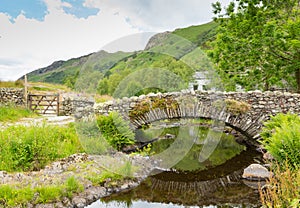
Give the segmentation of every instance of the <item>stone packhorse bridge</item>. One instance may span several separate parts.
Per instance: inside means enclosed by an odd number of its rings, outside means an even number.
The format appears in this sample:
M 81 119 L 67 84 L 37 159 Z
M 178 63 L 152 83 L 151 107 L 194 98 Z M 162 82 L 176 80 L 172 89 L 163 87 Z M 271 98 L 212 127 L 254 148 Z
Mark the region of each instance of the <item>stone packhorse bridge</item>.
M 198 118 L 211 119 L 224 122 L 227 125 L 240 132 L 249 138 L 255 139 L 259 138 L 259 134 L 264 121 L 268 120 L 271 115 L 275 115 L 279 113 L 285 113 L 289 112 L 293 113 L 300 114 L 300 94 L 267 91 L 267 92 L 254 91 L 248 92 L 221 92 L 193 91 L 183 91 L 181 92 L 163 93 L 143 95 L 136 97 L 118 99 L 104 103 L 99 104 L 95 106 L 95 114 L 107 114 L 112 111 L 117 111 L 130 121 L 133 128 L 138 128 L 156 121 L 160 120 L 178 118 Z

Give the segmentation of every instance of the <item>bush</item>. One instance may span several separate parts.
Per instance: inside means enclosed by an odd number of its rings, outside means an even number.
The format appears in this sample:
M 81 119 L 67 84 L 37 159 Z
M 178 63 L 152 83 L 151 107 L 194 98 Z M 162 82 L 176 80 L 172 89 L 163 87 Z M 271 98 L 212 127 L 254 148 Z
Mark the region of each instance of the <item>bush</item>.
M 105 154 L 109 152 L 113 149 L 108 143 L 104 137 L 101 133 L 97 125 L 96 121 L 82 121 L 80 122 L 76 122 L 75 124 L 76 128 L 79 138 L 81 144 L 85 152 L 88 154 L 100 155 Z
M 134 132 L 130 129 L 129 124 L 129 122 L 124 120 L 117 112 L 112 112 L 107 116 L 101 115 L 97 117 L 97 123 L 98 127 L 105 138 L 110 145 L 119 151 L 125 146 L 134 144 L 135 142 L 134 138 L 135 138 Z
M 45 167 L 49 163 L 59 158 L 63 158 L 75 153 L 81 152 L 82 149 L 73 124 L 67 127 L 63 127 L 46 125 L 34 126 L 29 127 L 21 126 L 12 126 L 0 132 L 0 170 L 11 171 L 27 171 L 38 170 Z
M 266 150 L 267 150 L 282 167 L 287 163 L 290 168 L 294 169 L 298 169 L 300 166 L 300 130 L 299 132 L 300 126 L 300 120 L 299 116 L 291 114 L 278 114 L 270 119 L 269 121 L 264 124 L 265 126 L 262 131 L 261 135 L 263 139 L 261 142 Z

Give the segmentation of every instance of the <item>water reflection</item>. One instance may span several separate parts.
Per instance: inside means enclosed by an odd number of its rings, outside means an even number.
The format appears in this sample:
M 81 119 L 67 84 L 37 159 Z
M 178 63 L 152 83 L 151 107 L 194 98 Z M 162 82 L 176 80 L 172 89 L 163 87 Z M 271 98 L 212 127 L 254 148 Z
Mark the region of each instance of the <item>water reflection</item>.
M 185 137 L 190 137 L 190 135 L 196 135 L 195 139 L 189 151 L 183 155 L 181 160 L 168 171 L 158 173 L 150 176 L 137 187 L 135 189 L 105 197 L 88 207 L 90 208 L 101 207 L 128 208 L 147 208 L 166 207 L 170 208 L 193 207 L 208 207 L 212 208 L 223 207 L 260 207 L 258 191 L 245 184 L 241 178 L 243 169 L 256 160 L 260 160 L 261 155 L 252 148 L 248 148 L 235 142 L 234 136 L 224 134 L 217 131 L 212 131 L 216 136 L 221 138 L 215 150 L 205 162 L 199 162 L 199 152 L 200 152 L 208 132 L 208 128 L 196 126 L 198 128 L 180 127 L 181 136 L 178 138 L 179 132 L 178 127 L 171 126 L 166 128 L 153 128 L 142 130 L 137 133 L 139 140 L 143 142 L 157 139 L 152 146 L 152 152 L 159 154 L 167 149 L 178 140 L 184 145 Z M 179 145 L 173 154 L 182 154 Z M 165 156 L 172 157 L 171 153 Z
M 171 147 L 173 147 L 172 151 L 170 151 L 164 155 L 163 159 L 166 164 L 170 159 L 177 155 L 181 155 L 180 160 L 174 164 L 176 165 L 171 166 L 173 170 L 182 171 L 188 171 L 203 170 L 217 166 L 222 164 L 228 160 L 241 153 L 246 147 L 235 142 L 235 138 L 231 135 L 227 135 L 221 132 L 210 130 L 206 127 L 194 125 L 195 126 L 181 126 L 179 132 L 179 127 L 173 127 L 165 128 L 161 131 L 156 128 L 152 128 L 145 130 L 139 130 L 138 137 L 137 139 L 141 141 L 148 141 L 154 138 L 159 139 L 152 144 L 152 152 L 155 154 L 160 154 Z M 202 150 L 205 142 L 208 143 L 213 143 L 217 142 L 216 147 L 208 159 L 203 162 L 198 162 L 203 160 L 199 157 Z M 212 137 L 209 141 L 205 140 L 209 132 Z M 183 148 L 185 144 L 190 145 L 188 151 L 183 151 L 188 148 Z M 193 138 L 192 144 L 185 142 Z M 215 142 L 214 138 L 219 138 Z M 178 145 L 174 145 L 175 142 Z
M 175 172 L 173 171 L 165 172 L 149 177 L 136 188 L 132 190 L 118 194 L 114 194 L 108 197 L 101 199 L 102 204 L 113 202 L 121 202 L 126 204 L 126 207 L 138 207 L 134 202 L 141 201 L 149 205 L 140 207 L 159 207 L 152 204 L 152 203 L 167 204 L 171 207 L 186 207 L 190 206 L 205 207 L 260 207 L 259 194 L 257 190 L 247 186 L 241 178 L 243 168 L 252 163 L 256 156 L 258 158 L 261 156 L 254 150 L 248 149 L 250 150 L 245 151 L 221 165 L 214 168 L 201 171 Z
M 198 208 L 198 206 L 189 206 L 177 205 L 170 203 L 165 204 L 161 203 L 147 202 L 139 200 L 138 201 L 134 201 L 130 206 L 130 208 L 187 208 L 185 207 L 194 208 Z M 98 201 L 92 206 L 87 207 L 90 208 L 98 208 L 102 207 L 109 208 L 117 208 L 115 207 L 122 208 L 128 208 L 128 206 L 125 202 L 121 202 L 113 201 L 106 203 L 99 201 Z M 204 206 L 204 208 L 214 208 L 217 206 Z
M 159 203 L 149 202 L 138 200 L 139 201 L 134 201 L 130 206 L 130 208 L 188 208 L 199 208 L 199 206 L 188 206 L 178 205 L 171 203 L 163 204 L 165 203 Z M 99 201 L 98 201 L 92 206 L 87 207 L 90 208 L 117 208 L 128 208 L 128 205 L 124 202 L 110 201 L 112 202 L 106 203 Z M 208 206 L 201 206 L 204 208 L 216 208 L 220 206 L 217 206 L 210 205 Z M 233 207 L 240 207 L 237 205 Z

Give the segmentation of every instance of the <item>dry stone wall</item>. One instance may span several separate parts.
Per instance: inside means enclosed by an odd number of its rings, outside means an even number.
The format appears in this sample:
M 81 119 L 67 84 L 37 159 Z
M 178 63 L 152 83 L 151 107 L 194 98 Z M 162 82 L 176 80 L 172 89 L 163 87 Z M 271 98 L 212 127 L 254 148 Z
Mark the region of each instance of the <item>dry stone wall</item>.
M 84 117 L 88 117 L 92 115 L 94 115 L 94 101 L 93 99 L 86 96 L 80 95 L 72 95 L 68 94 L 66 95 L 62 95 L 62 98 L 60 111 L 62 115 L 71 115 L 78 119 L 80 119 Z
M 24 89 L 22 88 L 0 88 L 0 104 L 10 104 L 23 105 L 25 104 L 24 95 Z
M 222 100 L 229 99 L 246 102 L 251 105 L 251 113 L 253 116 L 262 115 L 260 114 L 274 115 L 280 112 L 300 113 L 300 94 L 294 94 L 286 92 L 273 92 L 269 91 L 265 92 L 258 91 L 244 92 L 225 92 L 189 91 L 185 91 L 181 92 L 166 93 L 162 94 L 160 93 L 156 94 L 142 95 L 138 97 L 135 97 L 119 99 L 98 104 L 95 107 L 95 114 L 107 114 L 112 111 L 124 112 L 128 112 L 134 108 L 138 103 L 148 98 L 156 97 L 161 98 L 172 98 L 179 102 L 180 102 L 180 98 L 186 101 L 185 98 L 194 99 L 196 98 L 198 102 L 199 101 L 207 105 L 211 105 L 217 100 Z
M 154 98 L 165 99 L 171 99 L 178 103 L 179 108 L 154 109 L 142 115 L 130 119 L 134 127 L 137 128 L 154 121 L 169 118 L 198 118 L 198 117 L 215 119 L 223 121 L 228 125 L 240 131 L 250 138 L 259 138 L 259 133 L 261 129 L 263 122 L 268 119 L 271 115 L 275 115 L 281 112 L 284 113 L 290 112 L 300 115 L 300 94 L 294 94 L 286 92 L 270 91 L 263 92 L 259 91 L 243 92 L 218 92 L 196 91 L 190 91 L 186 90 L 181 92 L 163 93 L 144 95 L 138 97 L 124 98 L 111 101 L 95 105 L 95 114 L 107 114 L 112 111 L 119 111 L 124 117 L 129 119 L 128 114 L 140 103 Z M 226 106 L 226 100 L 232 100 L 249 105 L 249 110 L 239 113 L 234 113 L 227 109 L 231 106 Z M 224 105 L 220 108 L 220 100 Z

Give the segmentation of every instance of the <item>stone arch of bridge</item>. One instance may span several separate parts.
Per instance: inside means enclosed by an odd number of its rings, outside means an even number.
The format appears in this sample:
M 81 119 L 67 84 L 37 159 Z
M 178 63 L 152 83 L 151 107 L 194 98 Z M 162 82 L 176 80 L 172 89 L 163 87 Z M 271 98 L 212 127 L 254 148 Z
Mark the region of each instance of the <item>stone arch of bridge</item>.
M 214 120 L 216 124 L 214 126 L 216 127 L 224 125 L 228 126 L 234 129 L 244 135 L 251 142 L 249 143 L 255 144 L 257 139 L 259 138 L 259 134 L 262 126 L 263 121 L 267 119 L 264 115 L 260 115 L 255 117 L 250 113 L 237 114 L 226 111 L 226 109 L 217 109 L 211 105 L 207 105 L 203 103 L 199 102 L 192 105 L 182 105 L 177 108 L 173 108 L 161 109 L 157 108 L 155 109 L 151 109 L 147 112 L 143 114 L 130 119 L 130 122 L 134 130 L 155 122 L 168 119 L 207 119 Z

